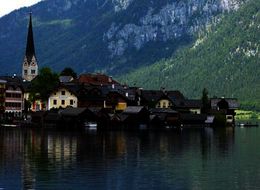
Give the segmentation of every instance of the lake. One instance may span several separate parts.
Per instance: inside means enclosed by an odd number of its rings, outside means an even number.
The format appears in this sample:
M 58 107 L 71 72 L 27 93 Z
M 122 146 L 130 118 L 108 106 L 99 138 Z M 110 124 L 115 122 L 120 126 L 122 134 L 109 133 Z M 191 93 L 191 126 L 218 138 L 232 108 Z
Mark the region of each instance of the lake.
M 0 128 L 0 189 L 100 189 L 104 190 L 141 189 L 157 190 L 164 189 L 221 189 L 251 189 L 260 189 L 260 128 L 237 128 L 215 129 L 210 128 L 200 129 L 186 129 L 173 131 L 155 132 L 142 131 L 138 132 L 105 132 L 101 133 L 88 131 L 77 131 L 71 132 L 40 129 Z

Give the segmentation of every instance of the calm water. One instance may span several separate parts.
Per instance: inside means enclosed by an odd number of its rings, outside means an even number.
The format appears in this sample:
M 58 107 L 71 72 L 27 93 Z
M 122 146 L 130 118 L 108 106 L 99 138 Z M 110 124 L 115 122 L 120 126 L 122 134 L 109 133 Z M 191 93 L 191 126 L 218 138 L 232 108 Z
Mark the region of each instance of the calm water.
M 9 128 L 10 129 L 0 129 L 0 189 L 102 189 L 106 190 L 139 189 L 194 189 L 260 189 L 260 128 L 242 128 L 217 130 L 209 129 L 184 130 L 172 132 L 146 132 L 138 133 L 110 132 L 101 134 L 84 132 L 60 132 L 56 131 Z

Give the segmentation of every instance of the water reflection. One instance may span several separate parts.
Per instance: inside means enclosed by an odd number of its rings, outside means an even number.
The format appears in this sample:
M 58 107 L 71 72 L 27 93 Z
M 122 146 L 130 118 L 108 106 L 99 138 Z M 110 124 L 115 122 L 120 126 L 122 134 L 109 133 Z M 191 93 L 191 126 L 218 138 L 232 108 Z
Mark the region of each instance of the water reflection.
M 193 188 L 206 189 L 218 180 L 230 180 L 228 184 L 234 187 L 232 180 L 242 180 L 240 179 L 233 179 L 231 174 L 237 169 L 229 166 L 233 164 L 233 158 L 237 156 L 236 139 L 236 134 L 234 128 L 220 129 L 216 130 L 210 128 L 203 129 L 162 132 L 141 132 L 137 133 L 111 132 L 103 133 L 73 132 L 27 129 L 0 129 L 0 188 L 12 189 L 12 187 L 20 187 L 24 189 L 50 188 L 60 189 L 64 187 L 82 189 L 180 189 L 189 189 Z M 224 170 L 227 166 L 231 170 L 221 175 L 216 173 L 220 168 Z M 259 182 L 252 181 L 253 184 L 259 185 Z M 248 172 L 255 172 L 255 168 L 254 170 Z

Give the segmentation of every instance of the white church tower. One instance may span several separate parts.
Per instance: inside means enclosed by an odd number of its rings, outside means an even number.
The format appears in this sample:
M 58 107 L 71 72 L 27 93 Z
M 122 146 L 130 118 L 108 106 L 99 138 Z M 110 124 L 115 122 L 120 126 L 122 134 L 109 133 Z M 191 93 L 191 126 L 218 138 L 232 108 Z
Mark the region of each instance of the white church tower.
M 27 42 L 25 55 L 22 68 L 22 78 L 27 81 L 30 81 L 34 79 L 38 74 L 38 69 L 37 60 L 35 54 L 34 40 L 33 36 L 32 19 L 32 14 L 30 13 L 29 27 L 28 28 Z

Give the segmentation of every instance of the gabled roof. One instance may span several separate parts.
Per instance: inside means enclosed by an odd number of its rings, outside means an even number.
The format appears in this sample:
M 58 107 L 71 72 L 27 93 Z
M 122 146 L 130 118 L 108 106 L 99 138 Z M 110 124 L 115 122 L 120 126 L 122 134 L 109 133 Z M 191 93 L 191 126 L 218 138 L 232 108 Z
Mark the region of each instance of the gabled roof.
M 184 100 L 176 100 L 174 103 L 175 107 L 180 108 L 202 108 L 202 101 L 200 100 L 182 99 Z
M 124 91 L 126 96 L 129 100 L 134 101 L 136 99 L 136 95 L 137 91 L 135 88 L 127 88 L 122 90 Z
M 1 80 L 0 78 L 0 83 L 3 84 L 7 83 L 7 81 L 5 80 Z
M 65 108 L 65 109 L 60 111 L 60 114 L 63 116 L 77 116 L 83 113 L 88 109 L 86 108 Z
M 151 108 L 149 111 L 152 113 L 179 113 L 177 111 L 167 108 Z
M 101 85 L 114 84 L 118 84 L 120 83 L 116 81 L 111 77 L 104 74 L 98 73 L 94 74 L 86 73 L 88 74 L 83 74 L 79 76 L 78 81 L 80 83 L 82 83 L 94 85 Z
M 7 86 L 12 86 L 13 88 L 17 88 L 17 87 L 21 88 L 22 91 L 24 91 L 23 85 L 23 81 L 21 77 L 17 76 L 0 76 L 0 79 L 6 81 L 6 86 L 9 87 Z
M 229 109 L 238 109 L 240 105 L 239 104 L 238 100 L 235 98 L 214 98 L 210 99 L 211 104 L 211 108 L 213 109 L 217 109 L 218 108 L 218 104 L 221 100 L 225 99 L 224 100 L 228 103 Z
M 166 91 L 165 94 L 171 99 L 175 99 L 173 100 L 180 99 L 185 99 L 184 95 L 179 91 L 175 90 L 177 91 Z
M 59 84 L 56 88 L 52 90 L 51 94 L 58 91 L 62 89 L 65 89 L 72 93 L 76 96 L 78 96 L 78 94 L 79 86 L 75 84 L 71 83 L 72 84 Z
M 147 101 L 152 102 L 156 102 L 164 95 L 163 91 L 157 90 L 142 90 L 141 93 L 141 97 Z
M 123 112 L 123 113 L 128 114 L 136 114 L 142 111 L 144 108 L 143 106 L 128 106 Z
M 60 82 L 63 83 L 67 83 L 73 81 L 74 78 L 71 76 L 60 76 L 59 79 Z

